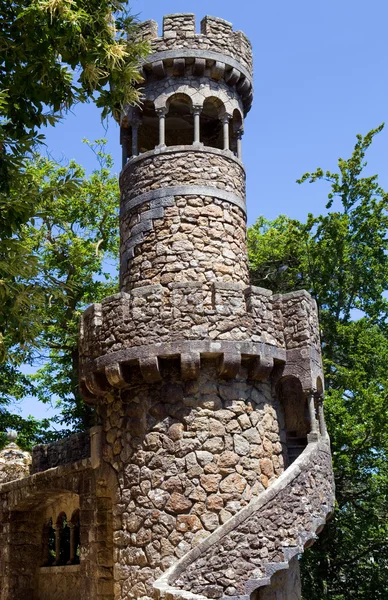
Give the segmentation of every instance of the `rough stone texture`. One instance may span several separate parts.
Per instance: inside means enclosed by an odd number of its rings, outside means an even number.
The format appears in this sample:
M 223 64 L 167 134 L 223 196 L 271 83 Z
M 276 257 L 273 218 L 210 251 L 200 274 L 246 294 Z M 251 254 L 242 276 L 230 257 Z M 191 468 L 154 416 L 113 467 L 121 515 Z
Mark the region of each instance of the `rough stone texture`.
M 178 95 L 166 130 L 174 147 L 161 146 L 129 161 L 121 176 L 121 292 L 87 308 L 80 322 L 80 389 L 87 403 L 95 404 L 97 425 L 91 429 L 91 446 L 84 435 L 33 450 L 33 475 L 0 485 L 0 600 L 98 599 L 103 600 L 190 600 L 226 598 L 264 600 L 301 600 L 296 557 L 314 538 L 334 505 L 330 452 L 321 407 L 318 424 L 315 403 L 324 391 L 316 304 L 306 291 L 279 295 L 249 285 L 245 235 L 245 173 L 241 162 L 228 149 L 228 119 L 231 148 L 241 156 L 237 132 L 243 123 L 222 114 L 228 102 L 246 114 L 252 101 L 250 45 L 245 36 L 220 19 L 206 17 L 196 35 L 194 15 L 167 15 L 162 38 L 157 38 L 157 25 L 150 21 L 141 27 L 142 34 L 152 39 L 155 53 L 144 66 L 144 92 L 150 103 L 144 106 L 144 129 L 153 133 L 144 147 L 153 148 L 159 124 L 163 142 L 163 110 L 153 113 L 152 101 L 162 109 L 170 93 L 186 93 L 192 102 L 215 97 L 209 112 L 191 114 L 183 97 Z M 49 567 L 48 540 L 54 538 L 50 523 L 64 523 L 64 514 L 72 525 L 73 539 L 80 523 L 80 563 Z M 206 131 L 206 141 L 224 150 L 199 145 L 186 146 L 195 128 L 196 134 Z M 128 128 L 129 116 L 123 115 L 122 129 Z M 136 142 L 136 124 L 131 128 Z
M 101 474 L 98 482 L 89 462 L 85 460 L 68 466 L 62 466 L 21 479 L 0 485 L 0 600 L 28 600 L 53 597 L 45 595 L 51 583 L 53 589 L 57 589 L 60 599 L 65 600 L 73 598 L 113 600 L 113 568 L 112 501 L 110 492 Z M 71 588 L 65 588 L 75 576 L 74 566 L 49 567 L 50 573 L 40 571 L 46 556 L 46 550 L 42 541 L 42 532 L 49 516 L 57 515 L 63 511 L 69 513 L 74 505 L 80 508 L 80 545 L 81 553 L 79 571 L 73 597 Z M 42 595 L 37 596 L 38 590 Z
M 15 442 L 10 442 L 4 449 L 0 451 L 0 484 L 22 478 L 30 474 L 31 456 L 28 452 L 22 451 Z
M 123 171 L 120 182 L 122 195 L 120 230 L 121 240 L 121 288 L 127 291 L 133 287 L 155 283 L 166 285 L 174 281 L 208 281 L 212 279 L 220 279 L 224 281 L 248 281 L 248 272 L 246 250 L 245 214 L 241 209 L 231 203 L 217 198 L 218 191 L 235 194 L 245 206 L 245 173 L 240 164 L 232 156 L 216 154 L 212 152 L 199 152 L 192 149 L 171 153 L 159 154 L 131 161 Z M 156 190 L 167 190 L 175 186 L 187 186 L 187 194 L 190 194 L 190 186 L 205 186 L 209 191 L 209 196 L 189 195 L 182 196 L 174 195 L 139 203 L 142 194 Z
M 251 594 L 251 600 L 299 600 L 301 597 L 301 584 L 298 557 L 293 557 L 290 562 L 288 569 L 277 572 L 272 578 L 271 585 L 264 588 L 260 588 Z
M 190 14 L 176 14 L 165 16 L 163 20 L 163 37 L 157 38 L 157 24 L 151 20 L 140 25 L 140 33 L 152 41 L 152 52 L 160 52 L 168 50 L 185 48 L 216 51 L 237 59 L 252 73 L 252 52 L 251 45 L 245 34 L 240 31 L 234 32 L 231 23 L 216 17 L 206 16 L 201 22 L 201 34 L 196 34 L 195 29 L 195 16 Z
M 214 360 L 204 361 L 199 379 L 185 384 L 180 381 L 179 370 L 170 366 L 161 383 L 151 386 L 139 383 L 99 406 L 101 421 L 105 423 L 106 444 L 104 448 L 104 458 L 118 472 L 119 484 L 115 515 L 115 578 L 121 587 L 121 597 L 152 596 L 152 582 L 168 567 L 235 514 L 270 485 L 283 471 L 281 432 L 282 415 L 279 403 L 273 398 L 269 383 L 247 382 L 246 375 L 230 384 L 218 380 Z M 267 442 L 271 443 L 271 453 L 268 452 Z
M 31 473 L 35 473 L 59 466 L 79 461 L 90 457 L 90 438 L 89 431 L 85 431 L 71 436 L 65 439 L 49 444 L 41 444 L 34 447 L 32 451 L 32 458 Z
M 315 539 L 315 534 L 332 512 L 334 507 L 333 492 L 334 486 L 329 445 L 323 438 L 319 443 L 312 443 L 299 458 L 274 485 L 206 540 L 202 542 L 171 570 L 170 574 L 164 578 L 170 587 L 164 587 L 165 592 L 176 590 L 178 597 L 180 589 L 211 598 L 236 597 L 252 593 L 256 589 L 269 584 L 271 576 L 279 570 L 287 568 L 290 560 L 301 552 L 305 544 Z M 294 587 L 293 591 L 285 589 L 283 598 L 299 598 L 300 589 Z M 273 593 L 287 582 L 287 578 L 279 577 L 270 588 Z M 280 597 L 269 593 L 255 597 L 268 599 Z M 163 588 L 157 581 L 156 587 Z
M 178 151 L 156 154 L 151 157 L 144 159 L 140 157 L 128 163 L 121 175 L 120 182 L 122 193 L 122 202 L 124 209 L 127 202 L 143 193 L 159 188 L 180 185 L 197 185 L 210 186 L 220 190 L 226 190 L 232 192 L 245 199 L 245 171 L 239 162 L 230 154 L 213 153 L 210 148 L 205 151 L 196 151 L 193 146 L 189 150 Z
M 55 597 L 55 600 L 83 600 L 82 589 L 81 569 L 79 565 L 70 565 L 63 567 L 43 567 L 38 570 L 38 596 L 39 600 L 51 600 Z
M 210 196 L 176 196 L 168 200 L 164 200 L 165 207 L 160 207 L 161 201 L 157 199 L 127 212 L 123 220 L 121 231 L 121 274 L 122 288 L 127 291 L 134 287 L 160 283 L 165 286 L 172 282 L 187 281 L 205 282 L 216 279 L 227 282 L 247 281 L 248 277 L 245 249 L 245 216 L 238 207 Z M 235 232 L 231 233 L 231 222 L 235 222 Z
M 184 340 L 191 343 L 188 351 L 194 351 L 194 341 L 205 340 L 214 341 L 251 341 L 264 344 L 268 357 L 275 356 L 284 361 L 280 352 L 286 350 L 287 362 L 279 376 L 299 375 L 304 390 L 317 389 L 317 378 L 323 381 L 319 340 L 316 331 L 318 326 L 316 304 L 306 292 L 302 291 L 282 296 L 272 296 L 271 292 L 253 287 L 245 288 L 241 285 L 218 282 L 202 285 L 194 281 L 186 282 L 173 281 L 166 286 L 156 285 L 134 289 L 130 294 L 122 293 L 106 299 L 99 305 L 92 305 L 85 313 L 81 322 L 81 366 L 86 373 L 94 369 L 101 371 L 104 362 L 92 362 L 96 358 L 111 355 L 113 360 L 128 362 L 129 356 L 120 353 L 131 348 L 131 360 L 144 355 L 145 348 L 149 345 L 148 355 L 159 352 L 161 356 L 181 354 L 184 350 L 175 344 Z M 273 359 L 268 364 L 267 375 L 272 371 Z M 284 337 L 283 322 L 287 322 L 287 336 Z M 168 348 L 160 346 L 165 342 L 169 344 Z M 277 355 L 273 353 L 276 348 L 280 349 Z M 160 345 L 152 348 L 151 343 Z

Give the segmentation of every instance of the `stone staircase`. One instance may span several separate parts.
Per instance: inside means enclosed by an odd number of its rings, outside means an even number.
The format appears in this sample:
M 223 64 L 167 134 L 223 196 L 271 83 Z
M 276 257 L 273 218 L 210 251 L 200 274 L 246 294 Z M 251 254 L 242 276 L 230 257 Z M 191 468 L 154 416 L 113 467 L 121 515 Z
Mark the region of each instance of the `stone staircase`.
M 252 592 L 271 583 L 271 577 L 280 570 L 287 569 L 292 558 L 299 554 L 314 541 L 334 509 L 334 484 L 332 472 L 329 438 L 321 436 L 312 440 L 310 435 L 309 444 L 279 478 L 263 493 L 189 552 L 158 579 L 154 584 L 156 597 L 165 600 L 204 600 L 208 599 L 249 600 Z

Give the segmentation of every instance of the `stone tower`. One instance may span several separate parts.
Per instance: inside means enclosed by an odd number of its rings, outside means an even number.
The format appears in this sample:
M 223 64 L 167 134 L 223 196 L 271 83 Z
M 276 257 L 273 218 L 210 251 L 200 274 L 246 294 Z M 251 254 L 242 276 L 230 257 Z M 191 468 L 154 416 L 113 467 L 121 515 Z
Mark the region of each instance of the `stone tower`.
M 333 509 L 333 486 L 329 445 L 323 417 L 323 381 L 316 304 L 306 291 L 280 295 L 249 285 L 246 244 L 245 172 L 240 148 L 245 119 L 252 102 L 252 51 L 246 36 L 224 20 L 207 16 L 201 22 L 201 33 L 196 33 L 194 14 L 178 14 L 165 16 L 161 38 L 154 20 L 141 24 L 140 33 L 152 43 L 152 52 L 144 64 L 144 101 L 140 107 L 129 109 L 122 117 L 123 170 L 121 174 L 120 251 L 120 293 L 88 308 L 82 318 L 80 351 L 82 392 L 86 401 L 95 406 L 100 424 L 93 432 L 94 453 L 101 456 L 99 480 L 109 480 L 112 506 L 112 541 L 104 550 L 111 555 L 115 588 L 99 598 L 122 600 L 129 598 L 245 598 L 292 600 L 301 598 L 297 557 L 315 538 Z

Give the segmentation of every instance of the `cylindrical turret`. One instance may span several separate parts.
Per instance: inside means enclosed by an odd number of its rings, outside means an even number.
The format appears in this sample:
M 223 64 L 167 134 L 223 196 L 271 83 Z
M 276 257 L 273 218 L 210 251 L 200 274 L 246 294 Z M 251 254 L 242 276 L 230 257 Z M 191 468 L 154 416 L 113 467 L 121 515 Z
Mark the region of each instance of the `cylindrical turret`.
M 121 292 L 87 308 L 80 322 L 80 388 L 85 400 L 95 405 L 102 436 L 102 468 L 109 466 L 112 477 L 115 598 L 166 598 L 179 600 L 189 592 L 213 599 L 247 597 L 257 588 L 268 585 L 272 574 L 289 566 L 293 581 L 298 579 L 297 555 L 331 509 L 329 498 L 330 466 L 322 407 L 323 381 L 316 304 L 305 290 L 283 295 L 249 285 L 246 243 L 245 173 L 241 158 L 243 122 L 252 100 L 252 58 L 249 40 L 225 21 L 211 17 L 203 18 L 200 35 L 196 33 L 193 14 L 165 16 L 162 37 L 157 37 L 157 24 L 151 20 L 140 27 L 140 33 L 152 41 L 152 53 L 144 63 L 144 98 L 141 106 L 125 111 L 121 124 L 124 165 L 120 180 L 121 192 Z M 300 597 L 298 585 L 292 582 L 295 599 Z M 290 465 L 289 476 L 278 479 Z M 252 529 L 243 524 L 252 516 Z M 308 446 L 303 459 L 291 467 Z M 229 548 L 233 553 L 229 569 Z
M 194 14 L 180 14 L 164 17 L 162 38 L 157 38 L 157 24 L 152 21 L 141 24 L 140 33 L 152 42 L 152 52 L 143 68 L 144 77 L 143 102 L 139 108 L 131 108 L 123 116 L 121 127 L 124 166 L 120 181 L 122 195 L 121 212 L 121 290 L 128 291 L 135 287 L 159 283 L 165 286 L 174 281 L 194 281 L 208 283 L 215 281 L 248 283 L 246 236 L 245 172 L 241 160 L 241 142 L 244 118 L 252 102 L 252 54 L 249 42 L 241 32 L 234 32 L 230 23 L 214 17 L 205 17 L 201 23 L 201 33 L 196 35 Z

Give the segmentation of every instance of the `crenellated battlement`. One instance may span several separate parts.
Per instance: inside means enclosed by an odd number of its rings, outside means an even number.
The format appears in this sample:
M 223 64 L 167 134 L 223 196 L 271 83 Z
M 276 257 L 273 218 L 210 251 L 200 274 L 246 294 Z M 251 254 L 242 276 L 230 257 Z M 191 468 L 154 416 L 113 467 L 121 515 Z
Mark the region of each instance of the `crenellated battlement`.
M 200 24 L 200 32 L 196 32 L 195 14 L 185 13 L 179 13 L 165 16 L 163 20 L 162 35 L 158 37 L 158 24 L 151 20 L 138 25 L 138 34 L 151 42 L 151 54 L 146 60 L 144 66 L 144 74 L 147 80 L 150 76 L 155 81 L 171 76 L 178 77 L 199 77 L 212 79 L 219 82 L 223 81 L 229 88 L 235 89 L 242 101 L 244 113 L 249 111 L 253 99 L 252 79 L 253 73 L 252 50 L 250 42 L 242 31 L 233 31 L 232 24 L 220 18 L 205 15 Z
M 239 363 L 230 374 L 234 376 L 241 363 L 241 355 L 252 358 L 257 354 L 267 356 L 266 377 L 270 374 L 276 362 L 286 364 L 290 352 L 291 364 L 298 363 L 301 369 L 300 378 L 304 389 L 314 388 L 317 377 L 321 377 L 320 356 L 317 314 L 315 302 L 307 292 L 301 291 L 283 295 L 273 295 L 270 290 L 233 283 L 215 282 L 205 285 L 199 282 L 174 282 L 166 286 L 158 284 L 135 288 L 129 293 L 123 292 L 104 299 L 102 303 L 91 305 L 85 312 L 81 320 L 80 349 L 81 364 L 85 374 L 100 371 L 107 365 L 132 363 L 151 358 L 154 362 L 158 356 L 171 357 L 183 354 L 197 354 L 199 368 L 200 355 L 237 354 L 233 361 Z M 193 371 L 190 366 L 190 378 L 198 376 L 198 369 Z M 257 371 L 257 378 L 261 378 L 264 372 L 262 368 Z M 236 346 L 236 350 L 229 349 L 231 344 Z
M 153 20 L 146 21 L 138 25 L 138 32 L 144 39 L 148 39 L 152 44 L 153 52 L 160 52 L 175 48 L 179 49 L 188 47 L 209 50 L 220 51 L 233 57 L 238 57 L 252 76 L 252 49 L 250 41 L 242 31 L 233 31 L 233 24 L 221 18 L 207 15 L 200 21 L 200 32 L 196 33 L 196 19 L 193 13 L 179 13 L 163 16 L 162 35 L 158 37 L 158 24 Z

